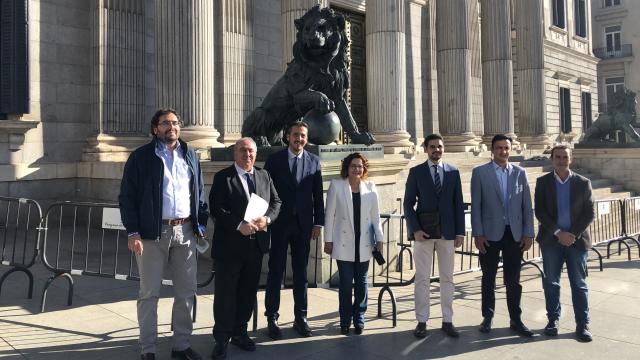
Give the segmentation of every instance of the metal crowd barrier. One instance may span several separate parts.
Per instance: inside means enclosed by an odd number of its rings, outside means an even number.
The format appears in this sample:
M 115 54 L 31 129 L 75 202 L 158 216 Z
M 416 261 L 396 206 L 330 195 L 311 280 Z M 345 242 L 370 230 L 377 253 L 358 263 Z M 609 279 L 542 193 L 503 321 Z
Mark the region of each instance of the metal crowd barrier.
M 28 278 L 28 298 L 32 299 L 34 282 L 32 273 L 29 268 L 35 263 L 39 251 L 40 221 L 42 214 L 40 205 L 34 200 L 22 198 L 0 197 L 0 237 L 1 249 L 0 260 L 2 265 L 9 266 L 12 268 L 0 276 L 0 295 L 2 290 L 2 285 L 9 275 L 16 272 L 23 272 Z
M 606 247 L 607 252 L 605 257 L 609 258 L 612 244 L 618 244 L 619 250 L 622 245 L 626 246 L 628 253 L 628 260 L 631 260 L 630 248 L 625 241 L 624 228 L 624 208 L 622 199 L 606 199 L 595 201 L 594 209 L 595 215 L 594 221 L 590 224 L 589 228 L 590 232 L 592 245 L 591 249 L 596 253 L 598 258 L 600 271 L 603 271 L 603 256 L 599 248 Z
M 68 306 L 72 305 L 74 286 L 73 276 L 87 276 L 126 280 L 140 281 L 133 253 L 128 250 L 126 232 L 121 226 L 118 204 L 102 203 L 70 202 L 58 202 L 51 205 L 47 210 L 42 221 L 44 233 L 42 247 L 42 260 L 45 267 L 54 274 L 46 282 L 42 293 L 40 310 L 44 313 L 47 292 L 51 284 L 56 280 L 60 278 L 66 279 L 68 286 Z M 214 274 L 213 269 L 208 269 L 204 272 L 198 271 L 198 288 L 206 286 L 213 280 Z M 163 279 L 163 285 L 172 285 L 172 280 Z M 196 304 L 194 300 L 193 317 L 195 322 Z
M 624 230 L 625 242 L 630 242 L 635 243 L 638 249 L 638 253 L 640 258 L 640 196 L 636 197 L 631 197 L 624 200 L 624 216 L 623 220 L 624 224 Z

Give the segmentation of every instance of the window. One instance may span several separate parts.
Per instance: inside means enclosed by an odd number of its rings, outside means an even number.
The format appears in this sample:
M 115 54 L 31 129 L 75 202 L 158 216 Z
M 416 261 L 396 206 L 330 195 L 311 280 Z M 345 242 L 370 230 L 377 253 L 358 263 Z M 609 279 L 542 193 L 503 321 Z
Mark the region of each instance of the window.
M 581 98 L 582 120 L 583 127 L 583 131 L 585 131 L 591 126 L 592 122 L 592 118 L 591 97 L 591 93 L 587 92 L 582 92 Z
M 29 112 L 28 63 L 28 45 L 27 0 L 0 0 L 0 118 L 9 113 L 18 114 L 24 114 Z
M 587 25 L 586 4 L 586 0 L 575 0 L 575 29 L 576 35 L 583 38 L 587 38 Z
M 605 35 L 606 49 L 607 53 L 611 55 L 612 54 L 621 51 L 621 26 L 610 26 L 605 28 Z
M 553 25 L 559 28 L 565 29 L 565 1 L 563 0 L 552 0 Z
M 620 91 L 624 91 L 625 88 L 624 83 L 624 77 L 617 77 L 613 78 L 609 78 L 605 79 L 606 95 L 606 102 L 608 106 L 613 104 L 614 98 L 616 93 Z
M 608 7 L 620 5 L 620 0 L 605 0 L 604 3 L 604 7 Z
M 560 90 L 560 124 L 562 133 L 570 133 L 572 129 L 571 122 L 570 94 L 570 89 L 561 87 Z

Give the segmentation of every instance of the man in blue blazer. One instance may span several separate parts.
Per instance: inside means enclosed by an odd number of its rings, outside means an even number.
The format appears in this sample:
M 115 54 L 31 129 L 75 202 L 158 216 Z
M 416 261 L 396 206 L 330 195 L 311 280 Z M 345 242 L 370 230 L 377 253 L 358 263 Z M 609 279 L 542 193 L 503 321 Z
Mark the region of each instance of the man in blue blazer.
M 498 134 L 492 138 L 492 161 L 473 169 L 471 184 L 472 208 L 472 232 L 478 249 L 482 271 L 482 313 L 483 319 L 479 331 L 486 333 L 490 332 L 495 308 L 495 280 L 500 259 L 501 251 L 508 308 L 510 319 L 510 328 L 523 336 L 530 337 L 534 334 L 522 323 L 520 303 L 522 288 L 520 284 L 521 255 L 531 247 L 534 235 L 532 205 L 526 170 L 509 162 L 512 140 L 504 134 Z
M 452 306 L 454 291 L 453 277 L 455 248 L 462 245 L 465 233 L 464 210 L 460 175 L 458 169 L 441 161 L 444 150 L 443 138 L 438 134 L 431 134 L 425 138 L 424 149 L 429 158 L 426 162 L 410 169 L 406 184 L 404 200 L 404 210 L 410 236 L 414 241 L 414 257 L 416 266 L 415 281 L 415 310 L 418 323 L 414 332 L 415 337 L 422 338 L 427 336 L 426 323 L 429 317 L 430 279 L 434 250 L 437 254 L 438 260 L 442 314 L 443 314 L 442 330 L 449 336 L 458 337 L 459 333 L 452 323 L 453 310 Z M 421 225 L 419 217 L 430 212 L 440 224 L 441 234 L 437 239 L 433 234 L 428 234 Z
M 288 148 L 272 154 L 265 163 L 265 169 L 269 171 L 282 201 L 279 218 L 272 225 L 272 240 L 269 261 L 269 268 L 265 298 L 266 315 L 268 322 L 268 334 L 274 340 L 280 339 L 282 335 L 278 323 L 281 285 L 287 258 L 287 249 L 290 244 L 293 276 L 294 313 L 295 319 L 293 327 L 303 337 L 311 336 L 312 332 L 307 323 L 307 268 L 311 239 L 317 240 L 324 222 L 323 186 L 319 157 L 303 149 L 307 142 L 308 125 L 301 121 L 290 125 L 286 133 Z

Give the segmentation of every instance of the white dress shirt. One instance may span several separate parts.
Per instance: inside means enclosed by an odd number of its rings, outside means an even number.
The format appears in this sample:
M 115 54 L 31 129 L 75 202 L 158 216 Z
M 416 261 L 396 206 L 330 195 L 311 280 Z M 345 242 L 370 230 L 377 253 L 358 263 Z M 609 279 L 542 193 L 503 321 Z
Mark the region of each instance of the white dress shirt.
M 156 155 L 162 160 L 164 167 L 163 173 L 162 200 L 162 219 L 166 220 L 188 218 L 190 215 L 190 183 L 192 175 L 183 156 L 182 151 L 179 145 L 173 150 L 170 150 L 166 144 L 160 143 L 155 150 Z

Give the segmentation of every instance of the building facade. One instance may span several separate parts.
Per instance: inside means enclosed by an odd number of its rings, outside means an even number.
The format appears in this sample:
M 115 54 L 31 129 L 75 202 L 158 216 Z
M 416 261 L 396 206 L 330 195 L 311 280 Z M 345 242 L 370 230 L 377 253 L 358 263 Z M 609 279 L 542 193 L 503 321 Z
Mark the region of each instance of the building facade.
M 351 87 L 348 97 L 358 125 L 373 133 L 388 153 L 413 152 L 429 132 L 444 134 L 450 152 L 482 149 L 496 132 L 512 134 L 521 148 L 544 149 L 557 142 L 575 142 L 597 112 L 598 96 L 597 58 L 592 54 L 596 29 L 591 23 L 592 3 L 584 0 L 115 0 L 0 0 L 0 149 L 0 194 L 24 194 L 42 181 L 54 182 L 63 194 L 83 192 L 70 179 L 91 179 L 95 185 L 103 178 L 113 178 L 130 150 L 148 141 L 149 121 L 156 107 L 176 107 L 186 122 L 181 134 L 207 158 L 207 147 L 227 146 L 239 138 L 242 121 L 261 101 L 291 60 L 295 31 L 293 21 L 318 2 L 346 15 L 351 44 Z M 107 162 L 115 167 L 104 171 Z
M 634 52 L 640 44 L 640 3 L 632 0 L 592 0 L 593 15 L 592 13 L 594 55 L 602 60 L 598 63 L 598 79 L 599 105 L 600 111 L 606 111 L 607 105 L 612 99 L 615 92 L 625 88 L 640 94 L 640 60 L 634 56 Z M 636 111 L 640 114 L 640 105 L 636 106 Z

